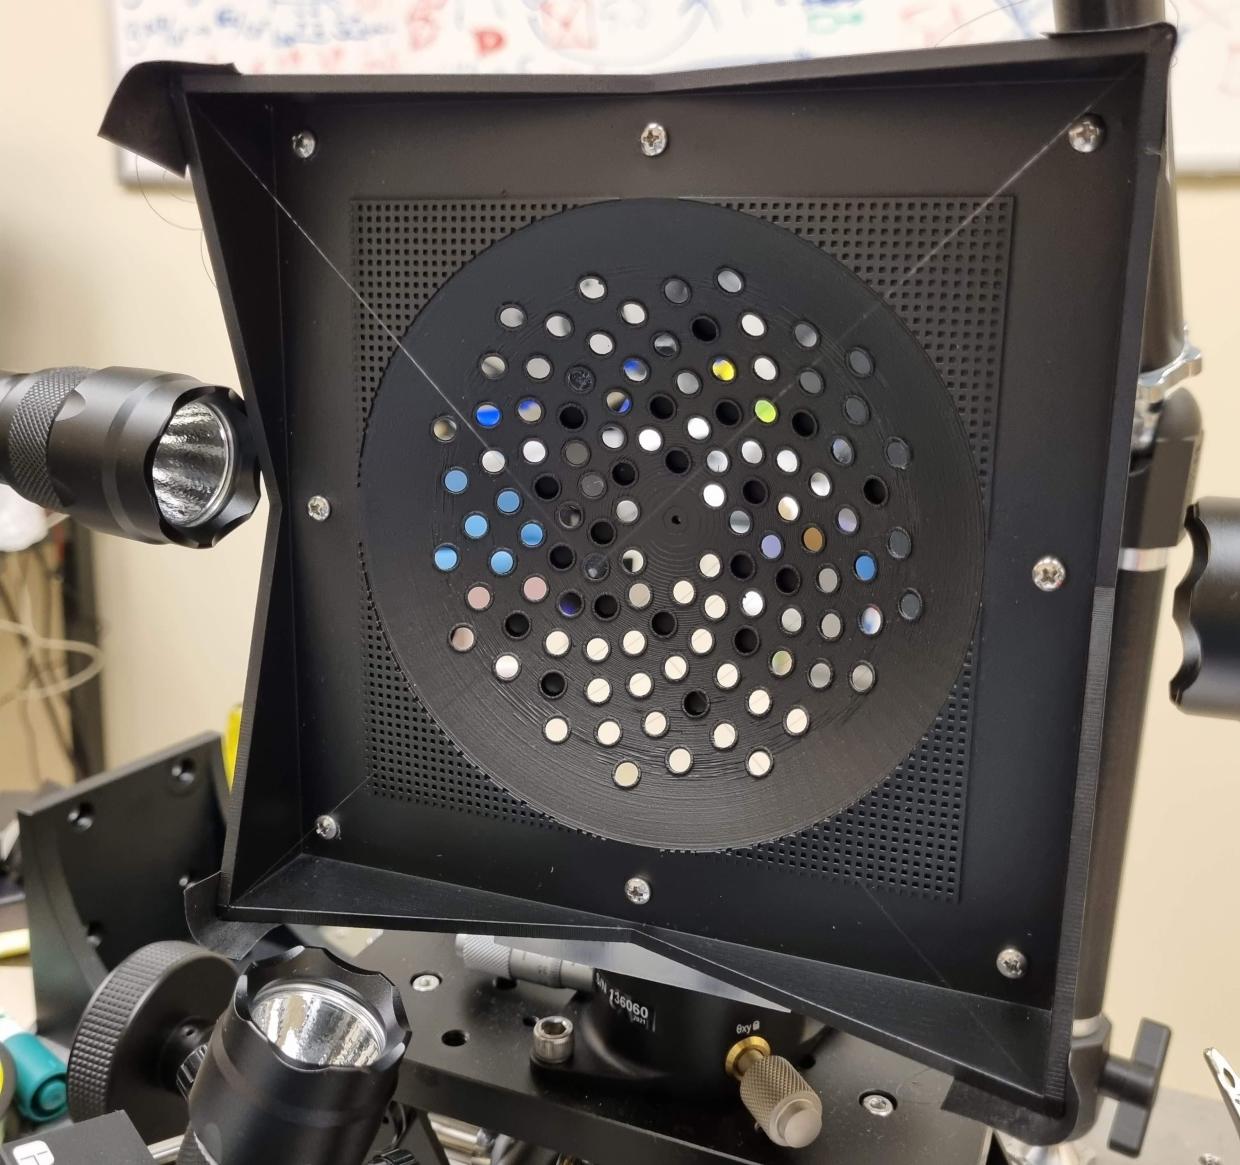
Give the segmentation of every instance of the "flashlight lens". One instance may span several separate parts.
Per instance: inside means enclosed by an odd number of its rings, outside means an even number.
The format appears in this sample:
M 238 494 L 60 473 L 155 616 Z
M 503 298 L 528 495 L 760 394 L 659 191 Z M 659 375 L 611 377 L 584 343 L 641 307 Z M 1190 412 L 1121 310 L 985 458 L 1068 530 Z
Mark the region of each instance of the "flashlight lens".
M 184 528 L 196 526 L 212 518 L 226 502 L 231 493 L 235 475 L 235 443 L 231 425 L 214 406 L 202 400 L 196 400 L 182 406 L 173 414 L 157 444 L 152 466 L 152 488 L 162 517 L 173 526 Z
M 296 1062 L 313 1066 L 367 1067 L 379 1057 L 384 1047 L 384 1032 L 378 1017 L 363 1003 L 351 995 L 325 983 L 309 981 L 274 982 L 258 994 L 251 1012 L 253 1024 L 276 1048 Z

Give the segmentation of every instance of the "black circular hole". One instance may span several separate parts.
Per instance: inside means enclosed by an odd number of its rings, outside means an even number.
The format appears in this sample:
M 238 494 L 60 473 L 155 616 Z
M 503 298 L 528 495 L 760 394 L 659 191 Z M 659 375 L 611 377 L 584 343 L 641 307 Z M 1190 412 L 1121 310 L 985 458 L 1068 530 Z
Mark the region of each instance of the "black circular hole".
M 565 544 L 556 544 L 548 551 L 548 558 L 551 565 L 554 569 L 562 571 L 570 569 L 575 561 L 575 554 L 571 547 Z
M 775 578 L 776 587 L 781 593 L 789 595 L 794 594 L 801 588 L 801 577 L 797 569 L 791 566 L 783 566 L 777 572 Z
M 660 393 L 652 396 L 649 401 L 649 409 L 652 415 L 657 419 L 665 421 L 672 419 L 676 412 L 676 402 L 668 395 Z
M 739 424 L 743 417 L 743 413 L 739 404 L 733 400 L 724 398 L 718 401 L 715 406 L 715 416 L 720 423 L 730 427 Z
M 571 530 L 579 528 L 584 520 L 584 513 L 579 505 L 569 502 L 558 507 L 556 515 L 557 521 L 564 529 Z
M 756 570 L 754 559 L 748 553 L 740 552 L 732 556 L 729 563 L 729 570 L 736 579 L 743 581 L 747 580 L 753 576 Z
M 686 715 L 692 718 L 700 718 L 706 715 L 710 707 L 710 702 L 705 692 L 698 690 L 691 690 L 685 694 L 681 705 Z
M 675 634 L 677 627 L 677 618 L 671 611 L 665 610 L 656 611 L 650 618 L 650 626 L 653 634 L 660 638 L 668 638 Z
M 543 474 L 536 478 L 533 484 L 534 493 L 541 499 L 548 501 L 553 500 L 559 495 L 561 487 L 557 478 L 549 474 Z
M 529 617 L 522 612 L 518 611 L 508 615 L 504 622 L 505 633 L 512 639 L 524 639 L 529 633 L 531 626 Z
M 742 487 L 742 496 L 753 505 L 762 505 L 768 498 L 768 489 L 765 483 L 759 479 L 754 478 L 745 481 Z
M 609 621 L 613 619 L 619 614 L 620 608 L 619 600 L 613 595 L 609 593 L 603 593 L 596 597 L 593 604 L 594 613 L 600 620 Z
M 590 554 L 583 562 L 583 575 L 592 582 L 600 582 L 608 576 L 610 571 L 610 565 L 606 556 L 601 554 Z
M 517 985 L 516 980 L 505 977 L 498 977 L 493 980 L 493 989 L 501 991 L 510 991 L 515 989 Z
M 578 592 L 569 590 L 562 593 L 557 600 L 557 608 L 562 615 L 567 618 L 575 618 L 580 614 L 584 606 L 584 600 Z
M 805 410 L 797 410 L 792 415 L 791 422 L 794 432 L 801 437 L 810 438 L 816 434 L 818 428 L 817 421 L 813 414 Z
M 573 431 L 581 429 L 586 423 L 587 417 L 584 409 L 574 403 L 569 403 L 562 406 L 558 413 L 559 423 L 565 428 Z
M 813 1069 L 816 1064 L 816 1057 L 811 1054 L 807 1054 L 800 1057 L 798 1061 L 798 1068 L 803 1071 L 807 1071 Z
M 595 373 L 589 368 L 583 365 L 572 365 L 565 372 L 565 382 L 569 389 L 575 392 L 584 393 L 592 391 L 596 383 Z
M 448 1046 L 455 1047 L 460 1047 L 467 1043 L 468 1039 L 467 1033 L 458 1029 L 453 1029 L 443 1033 L 441 1037 L 442 1043 Z
M 718 339 L 720 331 L 717 321 L 710 316 L 700 315 L 691 322 L 691 332 L 695 338 L 705 343 L 711 343 Z
M 873 476 L 866 479 L 863 488 L 863 495 L 868 502 L 875 506 L 882 506 L 888 501 L 888 488 L 885 482 L 879 477 Z
M 597 545 L 606 546 L 611 544 L 614 540 L 616 535 L 615 526 L 608 520 L 599 520 L 592 524 L 589 530 L 589 538 Z
M 531 1028 L 535 1027 L 538 1021 L 536 1017 L 529 1015 L 524 1015 L 522 1018 L 522 1022 L 524 1026 Z
M 634 464 L 626 460 L 620 460 L 611 468 L 611 475 L 615 483 L 623 487 L 631 486 L 637 481 L 638 473 Z
M 545 697 L 552 700 L 557 699 L 564 694 L 567 687 L 567 681 L 564 675 L 557 671 L 549 671 L 542 676 L 539 682 L 540 690 Z
M 671 511 L 669 514 L 668 519 L 671 525 L 680 526 L 683 522 L 683 515 L 678 511 Z
M 68 812 L 68 821 L 76 831 L 84 832 L 92 827 L 94 820 L 94 808 L 89 802 L 81 802 Z
M 665 464 L 672 473 L 680 475 L 687 473 L 691 466 L 691 458 L 685 450 L 678 448 L 673 448 L 668 450 L 665 456 Z
M 737 652 L 742 655 L 749 656 L 755 653 L 760 645 L 760 638 L 757 631 L 753 627 L 743 626 L 734 633 L 733 643 Z

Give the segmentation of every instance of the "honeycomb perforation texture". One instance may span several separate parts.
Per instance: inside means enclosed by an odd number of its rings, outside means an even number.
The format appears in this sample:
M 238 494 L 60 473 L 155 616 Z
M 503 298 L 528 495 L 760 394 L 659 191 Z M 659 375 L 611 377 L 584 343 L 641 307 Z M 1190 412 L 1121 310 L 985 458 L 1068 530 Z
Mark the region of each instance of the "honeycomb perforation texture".
M 170 968 L 186 959 L 201 957 L 201 948 L 187 942 L 173 940 L 154 943 L 140 949 L 118 966 L 100 988 L 85 1010 L 74 1038 L 67 1073 L 69 1112 L 76 1121 L 104 1115 L 112 1109 L 109 1099 L 114 1054 L 121 1038 L 139 1003 L 153 984 Z
M 951 392 L 970 441 L 984 493 L 989 491 L 1006 300 L 1012 216 L 1011 198 L 922 197 L 720 200 L 723 204 L 788 229 L 833 255 L 886 300 L 923 345 Z M 947 701 L 917 748 L 885 781 L 853 807 L 808 830 L 746 850 L 698 856 L 701 861 L 756 862 L 924 897 L 951 900 L 958 894 L 970 747 L 973 662 L 971 652 Z M 453 273 L 498 239 L 528 224 L 577 204 L 557 201 L 453 201 L 361 200 L 352 204 L 353 276 L 370 310 L 358 306 L 354 321 L 358 447 L 373 398 L 396 346 L 390 335 L 402 336 L 419 310 Z M 563 828 L 504 792 L 462 756 L 412 692 L 388 644 L 373 605 L 359 553 L 366 740 L 371 794 L 539 828 Z

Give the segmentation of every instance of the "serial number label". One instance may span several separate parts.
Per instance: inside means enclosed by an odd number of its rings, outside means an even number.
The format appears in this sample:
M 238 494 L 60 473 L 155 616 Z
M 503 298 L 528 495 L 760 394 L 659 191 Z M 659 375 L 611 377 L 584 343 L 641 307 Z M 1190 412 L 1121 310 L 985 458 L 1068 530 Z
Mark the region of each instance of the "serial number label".
M 646 1005 L 632 998 L 627 994 L 612 987 L 601 973 L 595 972 L 596 988 L 605 998 L 611 1009 L 624 1015 L 632 1023 L 643 1027 L 652 1032 L 656 1026 L 656 1014 Z

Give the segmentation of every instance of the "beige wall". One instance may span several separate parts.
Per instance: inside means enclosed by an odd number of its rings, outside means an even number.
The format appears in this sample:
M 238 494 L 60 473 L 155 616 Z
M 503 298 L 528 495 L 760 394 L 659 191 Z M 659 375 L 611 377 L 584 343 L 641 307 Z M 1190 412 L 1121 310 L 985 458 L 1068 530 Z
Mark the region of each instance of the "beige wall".
M 0 6 L 0 367 L 31 368 L 60 363 L 124 363 L 189 372 L 203 379 L 234 383 L 234 370 L 214 290 L 203 270 L 197 232 L 167 225 L 155 213 L 192 226 L 194 210 L 167 194 L 151 194 L 156 209 L 115 181 L 115 151 L 93 137 L 112 84 L 104 4 L 57 0 Z M 1128 1044 L 1142 1013 L 1166 1020 L 1177 1029 L 1167 1081 L 1174 1086 L 1210 1092 L 1199 1049 L 1215 1041 L 1240 1058 L 1240 1009 L 1235 1003 L 1233 968 L 1240 958 L 1232 853 L 1240 812 L 1240 725 L 1184 718 L 1165 699 L 1165 683 L 1176 666 L 1178 643 L 1168 616 L 1162 630 L 1109 999 L 1122 1046 Z M 241 696 L 260 550 L 261 521 L 254 521 L 207 555 L 98 539 L 100 600 L 106 624 L 105 711 L 111 760 L 125 760 L 207 727 L 221 727 L 228 707 Z M 1230 445 L 1240 438 L 1240 349 L 1236 285 L 1240 264 L 1240 181 L 1187 182 L 1181 200 L 1186 297 L 1195 337 L 1207 353 L 1208 371 L 1198 386 L 1209 427 L 1200 491 L 1240 494 L 1240 457 Z

